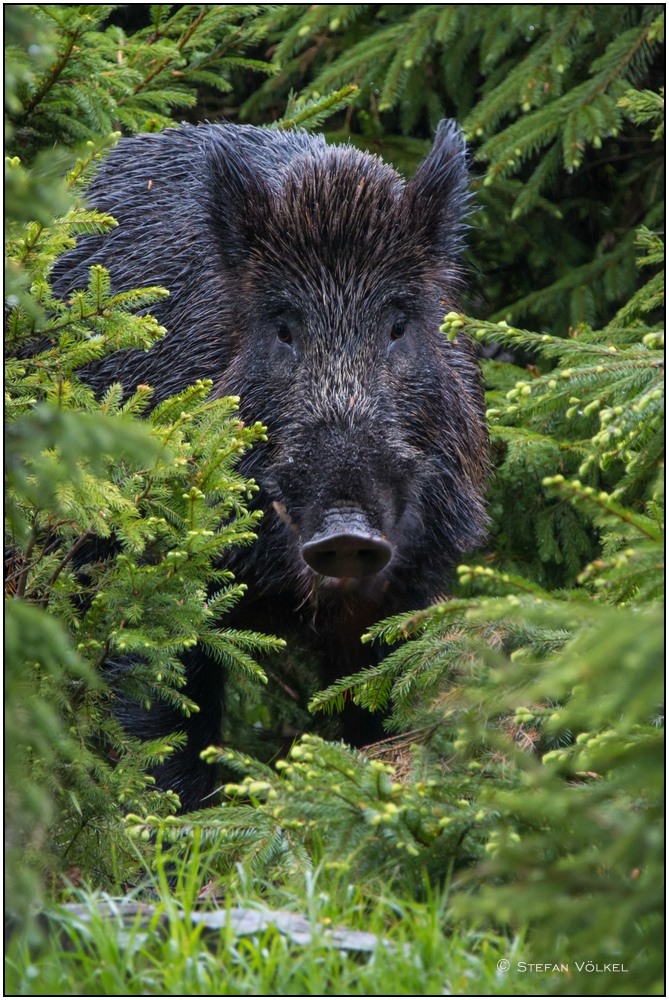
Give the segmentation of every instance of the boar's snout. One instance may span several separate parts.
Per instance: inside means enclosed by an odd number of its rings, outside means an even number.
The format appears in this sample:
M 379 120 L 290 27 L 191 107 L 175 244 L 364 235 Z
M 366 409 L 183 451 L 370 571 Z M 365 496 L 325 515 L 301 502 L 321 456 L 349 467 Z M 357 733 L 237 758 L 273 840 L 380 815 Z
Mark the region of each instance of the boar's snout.
M 302 546 L 302 556 L 307 564 L 316 572 L 324 576 L 339 578 L 360 578 L 377 574 L 388 564 L 393 553 L 391 544 L 371 528 L 364 513 L 344 508 L 335 508 L 326 513 L 320 531 Z

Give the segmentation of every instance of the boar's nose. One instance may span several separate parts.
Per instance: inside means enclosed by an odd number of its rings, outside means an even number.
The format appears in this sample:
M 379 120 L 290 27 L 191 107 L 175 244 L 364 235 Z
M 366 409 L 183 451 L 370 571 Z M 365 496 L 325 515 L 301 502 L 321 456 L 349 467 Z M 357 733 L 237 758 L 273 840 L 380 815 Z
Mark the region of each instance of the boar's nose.
M 350 509 L 334 509 L 326 514 L 321 530 L 302 547 L 302 556 L 310 567 L 322 576 L 360 578 L 378 573 L 388 564 L 392 555 L 392 547 L 386 539 L 371 529 L 364 514 Z

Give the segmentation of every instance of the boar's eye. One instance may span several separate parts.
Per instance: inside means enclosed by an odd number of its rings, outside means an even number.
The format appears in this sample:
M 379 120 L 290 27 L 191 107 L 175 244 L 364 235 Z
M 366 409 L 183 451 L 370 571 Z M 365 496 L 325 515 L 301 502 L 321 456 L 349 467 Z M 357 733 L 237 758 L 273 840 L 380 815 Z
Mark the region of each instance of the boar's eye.
M 391 341 L 395 341 L 400 339 L 404 336 L 406 327 L 406 321 L 403 319 L 399 319 L 394 322 L 391 330 L 390 337 Z
M 278 328 L 277 333 L 277 339 L 282 343 L 288 345 L 292 345 L 292 335 L 291 331 L 289 327 L 286 323 L 281 323 Z

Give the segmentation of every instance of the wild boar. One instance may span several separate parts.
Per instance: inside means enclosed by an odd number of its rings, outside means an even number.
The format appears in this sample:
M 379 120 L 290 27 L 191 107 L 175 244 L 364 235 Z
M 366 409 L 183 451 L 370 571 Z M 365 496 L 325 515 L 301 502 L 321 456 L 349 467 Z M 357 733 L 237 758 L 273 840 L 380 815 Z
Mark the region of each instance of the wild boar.
M 407 183 L 379 158 L 349 146 L 328 146 L 322 136 L 228 124 L 188 126 L 122 140 L 104 161 L 89 190 L 90 204 L 115 216 L 119 227 L 104 235 L 84 237 L 55 267 L 55 290 L 60 296 L 86 284 L 92 263 L 107 267 L 116 291 L 156 284 L 167 286 L 171 295 L 152 311 L 168 332 L 149 352 L 122 351 L 88 367 L 83 375 L 98 391 L 119 380 L 129 392 L 142 382 L 154 386 L 157 401 L 204 377 L 213 380 L 212 396 L 239 395 L 241 418 L 266 424 L 269 440 L 242 459 L 240 470 L 260 484 L 256 502 L 265 511 L 254 546 L 232 553 L 227 564 L 249 590 L 231 617 L 231 624 L 284 635 L 300 630 L 316 651 L 325 684 L 370 664 L 370 650 L 359 641 L 366 627 L 386 616 L 422 607 L 444 590 L 450 569 L 481 539 L 485 524 L 483 491 L 488 463 L 483 394 L 475 353 L 463 337 L 452 343 L 438 330 L 443 314 L 456 306 L 462 271 L 459 263 L 467 198 L 466 150 L 459 128 L 452 122 L 441 122 L 430 154 Z M 219 739 L 223 685 L 220 668 L 197 649 L 186 658 L 188 693 L 202 710 L 187 720 L 162 703 L 145 715 L 128 713 L 130 729 L 151 738 L 177 729 L 187 732 L 188 746 L 157 771 L 159 783 L 178 792 L 186 809 L 196 806 L 212 787 L 213 771 L 199 760 L 200 750 Z M 370 741 L 370 715 L 353 707 L 344 718 L 343 737 L 358 746 Z

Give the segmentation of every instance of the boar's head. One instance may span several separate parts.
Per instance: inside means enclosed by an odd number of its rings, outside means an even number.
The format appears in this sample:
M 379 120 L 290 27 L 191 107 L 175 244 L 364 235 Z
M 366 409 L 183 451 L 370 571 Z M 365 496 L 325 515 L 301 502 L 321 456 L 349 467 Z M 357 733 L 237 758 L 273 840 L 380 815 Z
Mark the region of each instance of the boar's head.
M 485 519 L 481 493 L 487 465 L 482 388 L 474 354 L 468 342 L 449 342 L 439 328 L 444 312 L 453 307 L 461 276 L 459 263 L 467 185 L 465 147 L 454 123 L 441 123 L 431 152 L 408 184 L 378 158 L 349 147 L 318 146 L 299 155 L 271 176 L 254 170 L 230 145 L 212 152 L 212 224 L 234 291 L 236 342 L 232 362 L 214 393 L 241 395 L 243 416 L 266 423 L 270 441 L 247 459 L 243 471 L 257 479 L 267 516 L 253 557 L 244 556 L 245 573 L 262 589 L 292 589 L 298 579 L 306 595 L 318 573 L 332 586 L 345 579 L 353 588 L 437 592 L 447 569 L 480 538 Z

